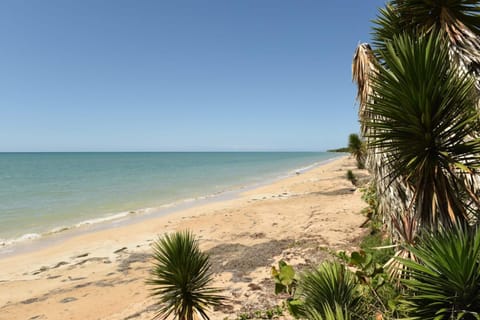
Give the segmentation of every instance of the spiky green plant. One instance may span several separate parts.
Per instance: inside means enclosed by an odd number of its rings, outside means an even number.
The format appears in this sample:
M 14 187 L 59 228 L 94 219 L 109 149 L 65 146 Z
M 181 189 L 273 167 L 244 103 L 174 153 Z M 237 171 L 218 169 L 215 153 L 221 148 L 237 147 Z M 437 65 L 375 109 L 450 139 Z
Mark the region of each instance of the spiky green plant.
M 476 190 L 470 175 L 475 172 L 480 164 L 479 118 L 476 108 L 478 98 L 474 78 L 460 70 L 455 64 L 449 63 L 449 51 L 442 34 L 433 33 L 427 36 L 416 37 L 406 34 L 396 37 L 386 45 L 386 50 L 381 54 L 384 64 L 377 71 L 372 86 L 376 94 L 375 98 L 366 104 L 366 108 L 377 117 L 363 120 L 363 124 L 370 129 L 368 133 L 369 144 L 376 152 L 385 155 L 383 164 L 388 171 L 383 178 L 389 181 L 402 180 L 407 189 L 412 190 L 413 195 L 409 206 L 423 226 L 433 228 L 439 225 L 452 225 L 456 220 L 469 221 L 474 213 L 472 205 L 479 206 L 479 200 L 476 195 Z
M 368 122 L 382 117 L 366 106 L 381 97 L 382 93 L 375 90 L 372 86 L 377 74 L 377 69 L 390 69 L 383 59 L 385 54 L 390 54 L 387 46 L 406 32 L 414 39 L 427 35 L 438 33 L 442 35 L 448 55 L 443 55 L 445 65 L 454 65 L 461 79 L 465 74 L 474 75 L 477 92 L 480 88 L 480 14 L 479 1 L 465 0 L 394 0 L 387 2 L 385 8 L 380 9 L 378 17 L 374 22 L 373 33 L 373 48 L 366 44 L 360 44 L 356 50 L 352 67 L 353 80 L 358 84 L 359 117 L 362 124 L 361 131 L 369 144 L 371 140 L 366 136 L 376 130 L 365 126 Z M 416 196 L 414 189 L 404 181 L 411 176 L 402 176 L 397 179 L 385 179 L 386 175 L 397 169 L 387 166 L 387 155 L 378 145 L 369 149 L 367 153 L 367 167 L 373 174 L 376 180 L 379 193 L 379 211 L 384 214 L 384 219 L 394 235 L 394 226 L 390 218 L 399 215 L 410 214 L 412 198 Z M 464 170 L 458 176 L 459 183 L 469 185 L 469 190 L 473 186 L 478 184 L 475 177 L 477 173 L 473 171 Z M 424 73 L 420 74 L 420 79 L 428 81 L 425 85 L 433 86 L 443 82 L 442 74 Z M 424 89 L 416 91 L 416 98 L 424 93 L 423 102 L 429 99 Z M 412 83 L 419 83 L 417 77 L 412 73 Z M 402 68 L 390 70 L 394 76 Z M 450 133 L 455 130 L 455 124 L 449 127 Z M 449 126 L 446 118 L 444 126 Z M 431 104 L 438 103 L 432 99 Z M 448 215 L 454 216 L 449 210 Z M 436 88 L 429 88 L 430 92 Z M 413 121 L 412 126 L 418 124 Z M 467 137 L 467 141 L 473 140 Z
M 154 264 L 148 284 L 152 286 L 152 295 L 158 299 L 159 311 L 155 318 L 166 319 L 171 315 L 180 320 L 192 320 L 198 318 L 208 319 L 207 308 L 221 305 L 224 297 L 220 295 L 220 290 L 211 286 L 212 276 L 210 269 L 209 257 L 199 249 L 198 242 L 190 231 L 184 231 L 165 235 L 157 240 L 153 246 L 154 254 Z
M 362 299 L 359 290 L 356 275 L 343 265 L 337 262 L 323 262 L 318 269 L 304 273 L 299 285 L 299 295 L 303 301 L 303 312 L 308 319 L 332 319 L 333 314 L 340 313 L 349 319 L 362 319 Z
M 480 233 L 478 227 L 465 227 L 460 225 L 448 230 L 443 229 L 435 233 L 423 235 L 415 246 L 409 246 L 410 251 L 417 257 L 418 262 L 407 259 L 400 259 L 407 268 L 408 276 L 401 281 L 410 289 L 410 294 L 404 303 L 411 316 L 415 319 L 427 320 L 432 319 L 463 319 L 467 320 L 474 319 L 480 319 Z
M 350 134 L 349 136 L 349 140 L 348 147 L 349 151 L 355 158 L 357 162 L 357 167 L 362 170 L 365 166 L 365 152 L 366 150 L 363 142 L 360 137 L 356 134 Z
M 352 170 L 348 170 L 346 176 L 346 177 L 352 184 L 356 186 L 358 181 L 356 176 L 355 175 Z
M 309 319 L 316 320 L 351 320 L 352 318 L 349 312 L 342 307 L 341 305 L 337 304 L 333 307 L 327 304 L 326 304 L 323 309 L 323 315 L 315 309 L 310 310 L 309 315 Z

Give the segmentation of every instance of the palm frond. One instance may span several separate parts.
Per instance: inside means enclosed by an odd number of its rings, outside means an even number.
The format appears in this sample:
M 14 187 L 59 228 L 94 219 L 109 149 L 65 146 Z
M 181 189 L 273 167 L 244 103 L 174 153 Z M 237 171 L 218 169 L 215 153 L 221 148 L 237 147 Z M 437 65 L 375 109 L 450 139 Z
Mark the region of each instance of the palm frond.
M 478 319 L 480 315 L 480 230 L 460 224 L 454 228 L 444 229 L 422 235 L 415 246 L 411 245 L 407 247 L 419 260 L 415 261 L 407 259 L 398 259 L 401 263 L 407 267 L 408 275 L 402 281 L 409 289 L 409 294 L 404 304 L 411 316 L 417 319 Z
M 363 43 L 358 45 L 355 51 L 354 56 L 352 63 L 352 77 L 353 81 L 357 83 L 358 88 L 357 95 L 357 100 L 361 106 L 365 105 L 368 98 L 371 93 L 370 82 L 371 84 L 371 77 L 376 69 L 375 66 L 375 58 L 372 49 L 369 44 Z
M 354 319 L 362 319 L 363 314 L 361 309 L 363 305 L 356 278 L 354 273 L 338 262 L 323 262 L 318 269 L 311 271 L 305 273 L 299 283 L 299 289 L 300 295 L 304 302 L 304 312 L 307 318 L 314 319 L 329 319 L 335 313 L 340 313 L 344 316 Z
M 480 76 L 480 7 L 478 1 L 466 0 L 393 0 L 385 8 L 380 9 L 378 17 L 374 20 L 373 37 L 375 47 L 380 51 L 384 51 L 388 42 L 402 33 L 409 33 L 413 35 L 420 36 L 440 31 L 445 33 L 448 37 L 448 41 L 451 52 L 451 58 L 454 60 L 468 72 L 473 72 L 476 76 Z M 480 90 L 480 82 L 476 85 Z

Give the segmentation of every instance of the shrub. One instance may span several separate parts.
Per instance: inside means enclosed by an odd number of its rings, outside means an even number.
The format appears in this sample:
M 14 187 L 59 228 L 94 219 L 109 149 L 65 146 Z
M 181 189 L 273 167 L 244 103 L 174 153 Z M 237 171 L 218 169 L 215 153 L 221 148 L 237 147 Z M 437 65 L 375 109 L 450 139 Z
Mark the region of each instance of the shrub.
M 200 316 L 204 319 L 209 319 L 206 311 L 209 306 L 219 306 L 225 298 L 219 294 L 220 290 L 210 286 L 212 279 L 208 255 L 200 251 L 197 241 L 190 232 L 185 231 L 166 235 L 159 239 L 154 245 L 154 266 L 151 274 L 151 278 L 146 283 L 152 286 L 152 296 L 157 297 L 160 307 L 156 318 L 166 319 L 172 314 L 177 319 L 184 320 L 188 320 L 196 318 Z

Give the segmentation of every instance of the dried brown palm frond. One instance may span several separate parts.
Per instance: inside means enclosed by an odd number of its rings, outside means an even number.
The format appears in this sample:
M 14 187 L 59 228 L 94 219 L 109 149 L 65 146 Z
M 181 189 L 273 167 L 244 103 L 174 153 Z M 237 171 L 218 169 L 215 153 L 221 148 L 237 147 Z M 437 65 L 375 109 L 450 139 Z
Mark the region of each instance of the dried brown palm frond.
M 422 0 L 393 0 L 389 6 L 390 10 L 384 11 L 379 19 L 377 19 L 378 29 L 386 41 L 385 36 L 390 40 L 394 36 L 398 35 L 398 31 L 405 32 L 415 32 L 418 36 L 427 34 L 441 30 L 445 32 L 447 36 L 451 52 L 451 58 L 464 68 L 467 73 L 473 72 L 476 76 L 480 76 L 480 7 L 478 1 L 464 0 L 432 0 L 428 1 Z M 392 31 L 386 34 L 385 30 L 392 30 L 392 24 L 396 26 Z M 480 89 L 480 85 L 477 84 L 477 89 Z
M 376 69 L 375 64 L 376 59 L 373 53 L 372 49 L 368 43 L 362 43 L 357 46 L 354 56 L 352 64 L 352 77 L 354 82 L 356 82 L 358 87 L 357 100 L 359 103 L 359 115 L 360 119 L 369 116 L 364 113 L 366 103 L 368 99 L 370 99 L 372 93 L 371 86 L 371 80 L 375 73 Z
M 462 23 L 462 22 L 446 13 L 444 19 L 444 23 L 442 27 L 448 36 L 450 48 L 451 59 L 464 69 L 465 73 L 473 73 L 477 79 L 476 84 L 477 89 L 480 90 L 480 79 L 478 78 L 480 75 L 480 37 L 474 33 Z
M 395 214 L 391 216 L 391 220 L 397 241 L 399 244 L 399 248 L 395 253 L 395 254 L 384 266 L 385 269 L 390 278 L 394 281 L 397 286 L 400 286 L 400 281 L 405 275 L 406 268 L 401 261 L 401 259 L 416 260 L 415 256 L 407 248 L 408 245 L 414 245 L 417 237 L 418 226 L 418 222 L 411 213 L 405 212 L 401 215 Z

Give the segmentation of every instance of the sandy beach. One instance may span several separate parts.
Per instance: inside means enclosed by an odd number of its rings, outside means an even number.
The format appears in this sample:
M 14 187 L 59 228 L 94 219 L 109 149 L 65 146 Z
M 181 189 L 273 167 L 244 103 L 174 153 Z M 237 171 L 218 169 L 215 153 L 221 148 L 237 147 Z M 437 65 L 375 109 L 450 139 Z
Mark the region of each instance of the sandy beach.
M 361 193 L 345 177 L 347 170 L 351 169 L 360 177 L 367 175 L 366 171 L 356 169 L 354 159 L 343 157 L 296 176 L 291 177 L 245 192 L 233 200 L 214 202 L 180 211 L 161 217 L 145 219 L 141 222 L 75 236 L 34 251 L 0 259 L 0 319 L 151 319 L 155 314 L 155 300 L 149 296 L 149 289 L 145 283 L 152 265 L 150 257 L 152 243 L 162 232 L 189 229 L 200 239 L 201 248 L 210 254 L 215 278 L 215 285 L 224 289 L 224 294 L 230 299 L 225 307 L 211 312 L 211 319 L 235 319 L 238 313 L 270 308 L 281 303 L 282 299 L 273 295 L 273 282 L 270 277 L 270 270 L 281 258 L 300 268 L 314 265 L 329 257 L 328 250 L 353 249 L 358 243 L 358 239 L 366 231 L 359 226 L 367 219 L 359 213 L 366 205 L 361 199 Z

